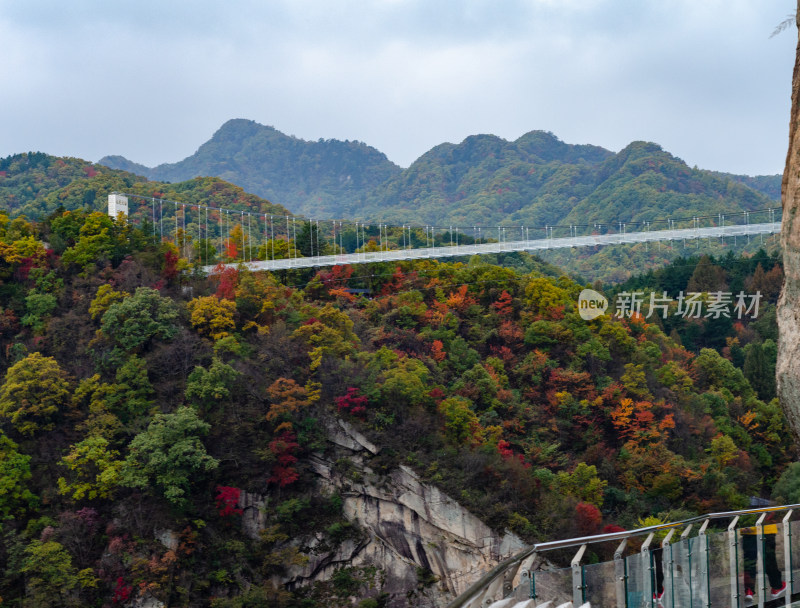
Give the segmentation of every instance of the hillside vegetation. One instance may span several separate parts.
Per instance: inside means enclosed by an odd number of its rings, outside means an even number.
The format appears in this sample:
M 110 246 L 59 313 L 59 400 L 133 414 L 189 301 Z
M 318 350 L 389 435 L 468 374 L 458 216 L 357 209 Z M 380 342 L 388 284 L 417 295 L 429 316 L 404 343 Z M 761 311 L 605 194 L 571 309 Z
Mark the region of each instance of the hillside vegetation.
M 527 273 L 471 259 L 468 264 L 425 261 L 270 274 L 231 269 L 206 278 L 170 242 L 155 242 L 149 232 L 89 210 L 57 211 L 35 223 L 0 215 L 0 514 L 2 526 L 0 595 L 8 606 L 112 606 L 151 596 L 171 606 L 405 606 L 436 590 L 436 580 L 421 567 L 416 584 L 396 596 L 384 593 L 382 564 L 356 568 L 341 563 L 332 578 L 299 587 L 292 584 L 292 568 L 333 547 L 357 541 L 363 532 L 344 516 L 341 495 L 320 493 L 314 463 L 331 449 L 324 433 L 330 421 L 345 420 L 381 449 L 364 463 L 379 477 L 407 465 L 497 529 L 509 528 L 530 541 L 597 532 L 610 525 L 632 527 L 644 516 L 666 517 L 746 506 L 749 495 L 769 495 L 776 479 L 796 456 L 772 387 L 763 385 L 763 370 L 774 364 L 774 304 L 781 265 L 764 253 L 750 259 L 685 260 L 624 289 L 704 291 L 759 288 L 765 297 L 761 315 L 742 319 L 606 317 L 584 322 L 575 307 L 582 286 L 530 258 Z M 245 494 L 265 500 L 263 525 L 256 539 L 242 530 L 239 499 Z M 357 492 L 359 471 L 347 459 L 334 464 Z M 127 179 L 111 171 L 103 179 Z
M 143 177 L 121 170 L 114 170 L 76 158 L 51 156 L 40 152 L 19 154 L 0 159 L 0 207 L 11 216 L 24 215 L 30 218 L 42 218 L 61 208 L 65 210 L 84 209 L 106 211 L 108 194 L 115 191 L 171 200 L 189 204 L 200 204 L 243 211 L 281 215 L 290 214 L 285 208 L 245 192 L 242 188 L 218 178 L 209 177 L 197 178 L 175 184 L 150 181 Z M 167 211 L 174 213 L 168 206 Z

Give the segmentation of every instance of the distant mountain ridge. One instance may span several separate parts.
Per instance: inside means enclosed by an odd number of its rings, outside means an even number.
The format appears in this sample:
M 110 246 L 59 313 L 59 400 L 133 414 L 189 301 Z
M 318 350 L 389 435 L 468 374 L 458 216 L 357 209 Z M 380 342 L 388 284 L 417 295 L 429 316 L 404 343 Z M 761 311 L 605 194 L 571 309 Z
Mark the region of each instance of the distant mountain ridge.
M 364 216 L 391 222 L 418 222 L 460 226 L 505 224 L 543 227 L 547 225 L 652 221 L 670 216 L 722 214 L 775 206 L 775 201 L 753 186 L 769 185 L 768 181 L 747 183 L 733 177 L 691 168 L 656 144 L 648 142 L 633 142 L 617 153 L 593 146 L 571 146 L 544 132 L 530 132 L 512 143 L 493 136 L 471 136 L 458 145 L 444 144 L 425 154 L 402 173 L 368 194 L 358 211 Z
M 781 198 L 782 174 L 752 176 L 731 174 L 720 172 L 710 172 L 715 175 L 726 178 L 733 179 L 769 196 L 772 200 L 780 202 Z
M 218 177 L 309 217 L 463 226 L 583 224 L 616 221 L 643 222 L 676 215 L 728 213 L 774 206 L 780 195 L 780 176 L 740 176 L 691 168 L 652 142 L 633 142 L 617 153 L 596 146 L 567 144 L 548 131 L 532 131 L 511 142 L 493 135 L 472 135 L 459 144 L 443 143 L 430 150 L 404 170 L 377 150 L 359 142 L 331 140 L 305 141 L 249 120 L 237 119 L 226 122 L 196 153 L 180 162 L 149 168 L 118 156 L 103 157 L 100 164 L 142 175 L 154 181 L 181 181 L 207 175 Z
M 202 176 L 219 177 L 271 201 L 276 201 L 296 212 L 322 217 L 335 217 L 339 205 L 353 204 L 362 198 L 363 194 L 402 171 L 381 152 L 358 141 L 322 140 L 312 142 L 285 135 L 272 127 L 262 125 L 250 120 L 234 119 L 228 121 L 191 156 L 181 161 L 149 168 L 119 156 L 105 156 L 99 163 L 115 169 L 122 169 L 156 181 L 179 182 Z

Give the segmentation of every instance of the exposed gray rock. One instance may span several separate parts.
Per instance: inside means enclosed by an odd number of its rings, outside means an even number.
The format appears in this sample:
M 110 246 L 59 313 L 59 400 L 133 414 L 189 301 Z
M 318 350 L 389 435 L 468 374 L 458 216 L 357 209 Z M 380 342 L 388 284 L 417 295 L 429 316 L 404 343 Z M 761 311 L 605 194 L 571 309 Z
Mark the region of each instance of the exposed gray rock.
M 175 531 L 167 529 L 162 530 L 155 530 L 155 537 L 162 545 L 171 550 L 176 550 L 179 545 L 179 539 L 178 535 Z
M 497 533 L 436 487 L 423 482 L 411 468 L 401 466 L 387 476 L 376 476 L 364 461 L 379 450 L 345 421 L 330 421 L 325 425 L 336 458 L 316 454 L 311 459 L 311 468 L 318 476 L 319 491 L 327 494 L 336 493 L 343 497 L 343 515 L 358 529 L 357 538 L 349 538 L 331 550 L 320 537 L 301 538 L 296 543 L 309 558 L 307 565 L 290 567 L 287 577 L 277 582 L 291 586 L 327 580 L 341 567 L 377 567 L 385 573 L 381 590 L 390 595 L 389 607 L 414 606 L 429 608 L 443 607 L 500 561 L 521 550 L 525 545 L 513 532 Z M 266 524 L 267 501 L 263 497 L 242 492 L 238 506 L 244 510 L 242 524 L 247 535 L 255 539 Z
M 374 455 L 378 453 L 379 449 L 362 434 L 352 427 L 348 422 L 341 419 L 332 419 L 327 421 L 326 428 L 328 435 L 328 440 L 337 445 L 348 449 L 355 452 L 365 450 Z
M 131 604 L 132 608 L 164 608 L 165 604 L 161 601 L 148 594 L 143 595 L 133 600 Z
M 259 532 L 266 527 L 267 517 L 267 510 L 268 500 L 263 496 L 245 491 L 241 491 L 238 502 L 238 506 L 242 511 L 241 525 L 244 532 L 248 537 L 255 540 L 259 539 Z

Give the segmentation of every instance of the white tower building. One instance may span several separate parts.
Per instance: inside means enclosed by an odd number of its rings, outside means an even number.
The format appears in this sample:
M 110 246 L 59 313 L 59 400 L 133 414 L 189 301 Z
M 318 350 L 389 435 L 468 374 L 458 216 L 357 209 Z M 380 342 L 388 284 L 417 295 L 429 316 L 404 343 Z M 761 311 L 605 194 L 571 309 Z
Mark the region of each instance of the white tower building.
M 128 213 L 128 198 L 121 194 L 115 192 L 108 195 L 108 215 L 115 219 L 116 219 L 119 213 L 123 213 L 127 219 Z

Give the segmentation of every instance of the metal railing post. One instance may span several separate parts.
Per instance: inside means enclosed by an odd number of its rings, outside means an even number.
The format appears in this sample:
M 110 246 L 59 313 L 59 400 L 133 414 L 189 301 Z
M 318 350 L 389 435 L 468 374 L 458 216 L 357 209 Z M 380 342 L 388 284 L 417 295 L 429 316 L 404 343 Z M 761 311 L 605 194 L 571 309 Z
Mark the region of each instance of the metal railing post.
M 782 521 L 783 525 L 784 555 L 784 564 L 785 580 L 787 587 L 785 595 L 785 604 L 788 608 L 792 603 L 793 583 L 792 544 L 791 524 L 790 519 L 793 513 L 793 509 L 790 509 L 784 517 Z
M 583 568 L 580 563 L 587 547 L 587 544 L 582 544 L 571 563 L 572 575 L 573 606 L 582 606 L 585 600 L 585 587 L 583 573 Z
M 625 560 L 623 556 L 627 543 L 627 538 L 621 541 L 614 554 L 615 583 L 616 597 L 616 602 L 617 608 L 627 608 L 628 604 L 627 595 L 627 573 Z
M 691 543 L 689 537 L 693 524 L 689 524 L 681 534 L 681 541 L 686 541 L 682 546 L 681 550 L 687 552 L 687 572 L 684 572 L 684 577 L 688 576 L 689 606 L 685 608 L 691 608 L 693 604 L 693 587 L 692 583 L 691 552 Z
M 740 517 L 737 515 L 732 520 L 727 529 L 729 552 L 730 582 L 731 592 L 731 607 L 738 608 L 740 595 L 738 582 L 739 578 L 738 555 L 738 544 L 736 527 Z
M 513 583 L 522 564 L 521 560 L 514 566 L 512 566 L 505 571 L 503 577 L 503 598 L 509 597 L 513 593 L 514 589 Z
M 662 573 L 663 577 L 662 581 L 664 593 L 662 600 L 662 604 L 666 606 L 668 604 L 675 608 L 674 591 L 674 560 L 672 554 L 672 550 L 671 539 L 675 532 L 675 528 L 671 528 L 661 543 Z M 666 580 L 666 572 L 670 572 L 670 583 L 667 587 Z M 667 560 L 667 549 L 669 549 L 669 557 Z
M 764 549 L 763 544 L 764 538 L 763 527 L 763 523 L 767 513 L 763 513 L 756 522 L 757 540 L 757 558 L 756 581 L 756 585 L 758 592 L 758 608 L 763 608 L 765 603 L 766 587 L 764 567 Z
M 652 606 L 653 594 L 653 579 L 654 571 L 652 558 L 650 550 L 650 546 L 655 534 L 651 532 L 642 545 L 641 550 L 641 561 L 643 582 L 642 589 L 643 596 L 641 604 L 642 608 L 648 608 Z
M 530 599 L 534 598 L 531 594 L 535 592 L 535 585 L 533 581 L 533 570 L 537 555 L 535 551 L 520 561 L 519 566 L 520 573 L 517 587 L 514 591 L 514 597 L 521 599 L 527 597 Z
M 698 533 L 700 560 L 699 568 L 700 579 L 699 583 L 701 588 L 705 583 L 705 604 L 706 608 L 710 608 L 711 604 L 710 566 L 709 561 L 709 554 L 708 545 L 709 541 L 706 530 L 710 520 L 706 519 L 703 523 Z

